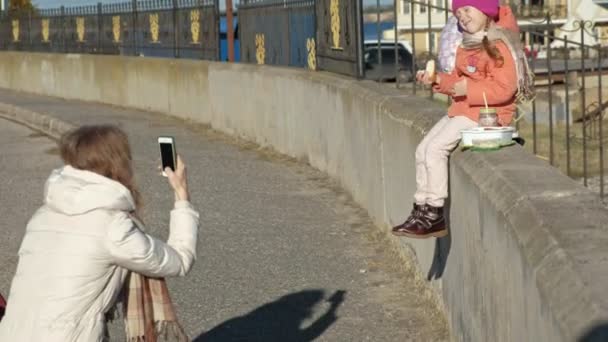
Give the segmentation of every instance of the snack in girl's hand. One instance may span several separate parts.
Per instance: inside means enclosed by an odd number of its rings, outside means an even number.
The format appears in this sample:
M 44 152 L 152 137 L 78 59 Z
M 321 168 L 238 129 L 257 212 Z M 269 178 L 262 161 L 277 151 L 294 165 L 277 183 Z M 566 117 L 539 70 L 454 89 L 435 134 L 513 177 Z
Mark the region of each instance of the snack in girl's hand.
M 433 60 L 429 60 L 426 65 L 426 70 L 425 70 L 428 77 L 431 82 L 435 82 L 436 80 L 436 70 L 435 61 Z

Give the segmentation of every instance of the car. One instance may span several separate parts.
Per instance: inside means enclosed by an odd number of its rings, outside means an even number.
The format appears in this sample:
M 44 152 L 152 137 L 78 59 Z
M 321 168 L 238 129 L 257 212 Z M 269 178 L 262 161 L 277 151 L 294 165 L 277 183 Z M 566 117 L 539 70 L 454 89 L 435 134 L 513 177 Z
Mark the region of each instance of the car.
M 380 64 L 378 46 L 378 40 L 366 40 L 364 43 L 364 52 L 365 78 L 368 79 L 382 81 L 393 81 L 398 78 L 400 82 L 409 82 L 413 80 L 412 67 L 413 60 L 410 46 L 408 42 L 399 41 L 397 44 L 398 68 L 395 64 L 395 42 L 384 40 L 380 42 L 380 48 L 382 59 L 382 64 Z
M 411 55 L 413 51 L 413 50 L 409 42 L 410 41 L 401 40 L 397 41 L 397 43 L 398 47 L 406 49 Z M 376 47 L 377 49 L 378 44 L 378 40 L 376 39 L 366 39 L 364 42 L 364 46 L 365 48 L 372 47 Z M 384 39 L 380 41 L 381 46 L 389 46 L 394 48 L 395 42 L 394 40 L 393 40 Z

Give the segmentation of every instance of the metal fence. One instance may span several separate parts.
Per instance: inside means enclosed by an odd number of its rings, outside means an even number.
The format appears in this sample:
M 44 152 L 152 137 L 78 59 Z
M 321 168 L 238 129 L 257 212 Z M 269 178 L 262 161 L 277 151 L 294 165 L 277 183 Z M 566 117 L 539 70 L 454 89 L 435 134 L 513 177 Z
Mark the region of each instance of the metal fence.
M 128 2 L 75 7 L 65 7 L 10 14 L 4 13 L 0 19 L 0 49 L 6 50 L 69 53 L 111 54 L 220 60 L 219 0 L 132 0 Z M 238 3 L 238 29 L 242 62 L 303 67 L 315 70 L 325 70 L 357 77 L 364 76 L 363 64 L 362 11 L 361 0 L 243 0 Z
M 590 44 L 589 40 L 598 38 L 591 22 L 582 20 L 574 21 L 570 28 L 562 27 L 564 20 L 558 25 L 553 18 L 562 16 L 566 11 L 562 7 L 554 9 L 513 7 L 515 13 L 527 17 L 528 25 L 520 25 L 522 41 L 526 47 L 530 65 L 535 74 L 536 99 L 527 106 L 519 106 L 515 124 L 521 135 L 527 142 L 525 147 L 531 152 L 597 192 L 605 198 L 604 123 L 606 110 L 608 106 L 608 94 L 604 93 L 608 64 L 606 57 L 608 50 L 596 41 Z M 445 24 L 451 14 L 446 1 L 404 0 L 402 6 L 410 6 L 410 24 L 405 27 L 396 21 L 396 41 L 405 36 L 410 40 L 413 56 L 412 73 L 421 68 L 427 60 L 436 58 L 438 45 L 430 41 L 438 38 L 437 21 Z M 413 83 L 410 92 L 427 94 L 434 98 L 433 92 Z M 424 8 L 425 20 L 414 14 L 414 8 Z M 428 49 L 423 52 L 417 50 L 421 39 L 425 39 Z M 559 27 L 563 36 L 555 36 L 554 31 Z
M 331 71 L 357 77 L 363 77 L 365 73 L 363 62 L 363 37 L 362 0 L 316 0 L 317 34 L 317 56 L 319 69 Z
M 361 1 L 333 0 L 243 0 L 239 9 L 241 36 L 241 57 L 243 61 L 263 64 L 303 66 L 313 70 L 326 70 L 356 77 L 363 77 L 362 60 L 362 30 Z
M 76 7 L 65 7 L 27 12 L 4 14 L 0 20 L 0 48 L 7 50 L 49 52 L 111 54 L 134 55 L 151 55 L 163 57 L 183 57 L 213 60 L 219 59 L 219 11 L 218 0 L 156 0 L 138 1 L 134 0 L 129 2 Z
M 241 33 L 241 61 L 253 63 L 306 67 L 316 70 L 315 25 L 314 0 L 295 0 L 277 1 L 243 0 L 238 8 Z

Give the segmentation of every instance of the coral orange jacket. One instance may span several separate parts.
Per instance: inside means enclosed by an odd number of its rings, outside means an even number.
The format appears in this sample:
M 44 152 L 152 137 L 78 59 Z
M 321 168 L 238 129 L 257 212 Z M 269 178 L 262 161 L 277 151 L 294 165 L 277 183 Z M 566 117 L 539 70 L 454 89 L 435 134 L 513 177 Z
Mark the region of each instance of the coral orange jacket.
M 500 125 L 509 125 L 516 110 L 515 99 L 518 83 L 515 64 L 511 53 L 505 44 L 499 41 L 495 45 L 504 59 L 504 64 L 498 67 L 495 62 L 483 49 L 475 50 L 469 50 L 459 47 L 456 56 L 456 62 L 454 70 L 450 73 L 439 73 L 440 83 L 434 86 L 435 91 L 452 96 L 452 104 L 447 112 L 450 117 L 463 115 L 475 121 L 479 120 L 479 109 L 485 106 L 483 97 L 484 91 L 488 101 L 488 105 L 497 109 Z M 515 32 L 520 32 L 516 19 L 509 6 L 501 6 L 497 25 Z M 455 84 L 463 79 L 467 79 L 467 96 L 454 97 L 452 93 Z

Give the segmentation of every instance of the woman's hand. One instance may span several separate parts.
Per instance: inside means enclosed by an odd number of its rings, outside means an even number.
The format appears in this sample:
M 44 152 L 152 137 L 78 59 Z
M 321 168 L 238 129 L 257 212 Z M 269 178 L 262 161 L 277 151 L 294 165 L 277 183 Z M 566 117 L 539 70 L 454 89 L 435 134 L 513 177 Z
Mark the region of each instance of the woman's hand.
M 175 200 L 178 201 L 182 200 L 189 201 L 189 194 L 188 190 L 186 170 L 186 166 L 179 155 L 177 155 L 176 168 L 175 172 L 168 167 L 164 170 L 167 175 L 169 184 L 173 189 L 175 193 Z

